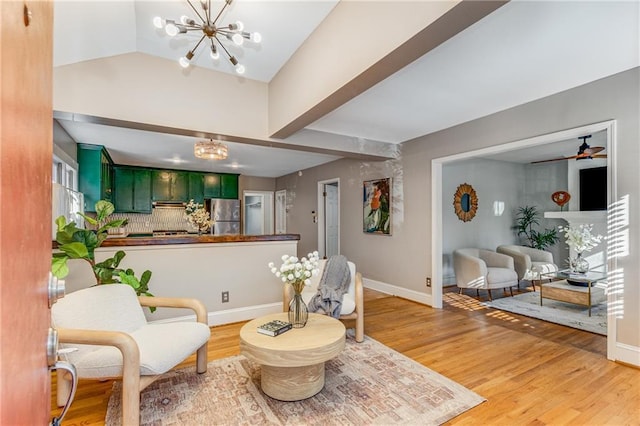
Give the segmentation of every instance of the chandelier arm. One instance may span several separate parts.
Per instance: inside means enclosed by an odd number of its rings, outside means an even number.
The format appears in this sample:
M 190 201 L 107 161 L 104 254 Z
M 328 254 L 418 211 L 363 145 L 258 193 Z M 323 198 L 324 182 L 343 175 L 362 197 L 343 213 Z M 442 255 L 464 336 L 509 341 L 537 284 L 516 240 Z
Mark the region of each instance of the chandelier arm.
M 224 45 L 218 38 L 216 35 L 215 38 L 218 42 L 219 46 L 220 45 L 227 55 L 229 59 L 233 56 L 228 52 L 228 51 Z
M 222 14 L 226 8 L 229 4 L 226 0 L 225 0 L 222 8 L 218 14 L 212 22 L 212 24 L 216 25 L 215 24 Z
M 195 52 L 198 47 L 204 39 L 204 38 L 208 36 L 204 35 L 203 35 L 195 46 L 191 51 L 191 52 Z
M 201 15 L 193 5 L 190 0 L 186 0 L 189 5 L 191 8 L 193 10 L 203 23 L 205 23 L 207 22 Z

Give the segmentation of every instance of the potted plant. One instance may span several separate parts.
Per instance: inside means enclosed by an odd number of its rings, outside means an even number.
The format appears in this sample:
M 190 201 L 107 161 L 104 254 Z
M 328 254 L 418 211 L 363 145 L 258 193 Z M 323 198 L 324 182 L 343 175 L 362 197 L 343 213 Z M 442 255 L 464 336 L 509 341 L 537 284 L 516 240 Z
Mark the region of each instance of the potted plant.
M 515 228 L 519 237 L 524 237 L 526 240 L 525 244 L 530 247 L 543 250 L 557 243 L 559 239 L 556 229 L 551 229 L 547 228 L 542 231 L 535 230 L 534 227 L 539 225 L 538 219 L 540 215 L 535 206 L 525 206 L 523 207 L 519 207 L 516 218 L 516 224 Z
M 78 228 L 75 222 L 66 223 L 65 217 L 61 216 L 56 219 L 57 230 L 56 237 L 59 252 L 53 253 L 52 264 L 52 274 L 60 279 L 67 276 L 69 272 L 67 261 L 71 259 L 82 259 L 90 264 L 96 280 L 97 285 L 117 283 L 127 284 L 134 288 L 138 295 L 153 296 L 149 291 L 148 284 L 152 273 L 148 270 L 144 271 L 139 280 L 135 275 L 133 270 L 119 268 L 120 263 L 126 254 L 121 250 L 117 251 L 114 256 L 99 262 L 95 261 L 95 249 L 101 246 L 108 234 L 108 230 L 126 225 L 128 219 L 109 220 L 109 216 L 114 212 L 114 205 L 108 201 L 100 200 L 95 204 L 96 218 L 81 214 L 88 223 L 96 229 L 88 229 Z

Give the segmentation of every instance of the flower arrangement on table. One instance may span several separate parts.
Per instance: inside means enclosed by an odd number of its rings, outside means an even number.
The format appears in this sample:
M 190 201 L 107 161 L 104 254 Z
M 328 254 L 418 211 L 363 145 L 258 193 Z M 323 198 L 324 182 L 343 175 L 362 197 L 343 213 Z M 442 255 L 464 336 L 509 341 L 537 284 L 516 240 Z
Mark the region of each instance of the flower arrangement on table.
M 319 259 L 319 253 L 315 251 L 300 259 L 294 256 L 282 255 L 282 266 L 278 269 L 272 261 L 268 265 L 271 271 L 276 277 L 280 278 L 283 283 L 289 283 L 297 294 L 301 293 L 305 285 L 310 285 L 311 281 L 311 277 L 319 273 L 318 265 Z
M 196 228 L 200 232 L 207 232 L 212 225 L 213 225 L 214 221 L 210 219 L 210 215 L 208 211 L 205 210 L 203 205 L 194 201 L 195 200 L 191 199 L 185 208 L 185 219 L 189 222 L 191 226 Z
M 581 225 L 567 227 L 559 226 L 559 230 L 564 233 L 567 245 L 576 252 L 577 256 L 576 258 L 569 258 L 569 263 L 570 267 L 573 272 L 579 272 L 583 273 L 588 271 L 589 266 L 587 262 L 582 256 L 583 253 L 590 251 L 600 243 L 603 239 L 602 235 L 594 235 L 592 232 L 593 224 L 579 224 Z

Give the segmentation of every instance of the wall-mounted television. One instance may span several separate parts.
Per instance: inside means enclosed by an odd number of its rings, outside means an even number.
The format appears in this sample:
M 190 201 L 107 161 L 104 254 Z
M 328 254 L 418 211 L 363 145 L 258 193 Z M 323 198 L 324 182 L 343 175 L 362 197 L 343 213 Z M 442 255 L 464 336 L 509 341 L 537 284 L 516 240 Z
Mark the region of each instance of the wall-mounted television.
M 579 170 L 580 211 L 586 211 L 607 210 L 607 167 L 602 167 L 588 168 Z

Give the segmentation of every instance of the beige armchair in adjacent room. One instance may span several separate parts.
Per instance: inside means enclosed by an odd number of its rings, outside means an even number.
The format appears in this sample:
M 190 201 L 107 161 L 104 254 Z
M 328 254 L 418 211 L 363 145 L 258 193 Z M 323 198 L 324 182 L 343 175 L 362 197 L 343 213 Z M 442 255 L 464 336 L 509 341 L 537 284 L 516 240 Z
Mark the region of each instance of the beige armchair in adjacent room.
M 362 278 L 360 273 L 356 271 L 355 263 L 348 261 L 351 279 L 347 293 L 344 294 L 339 319 L 349 325 L 349 322 L 355 322 L 355 340 L 361 343 L 364 339 L 364 312 L 363 289 Z M 316 293 L 327 260 L 320 260 L 318 264 L 319 272 L 316 276 L 312 277 L 311 284 L 305 287 L 302 293 L 303 300 L 308 304 L 311 299 Z M 290 284 L 285 284 L 283 293 L 283 311 L 288 311 L 289 302 L 293 296 L 293 289 Z
M 485 249 L 471 248 L 455 249 L 453 255 L 454 270 L 457 284 L 461 292 L 463 288 L 475 288 L 478 296 L 480 289 L 488 290 L 489 299 L 492 300 L 491 290 L 509 288 L 512 296 L 512 287 L 518 285 L 517 273 L 514 269 L 514 260 L 509 256 Z
M 197 351 L 197 373 L 205 373 L 207 368 L 207 344 L 210 337 L 206 309 L 202 303 L 196 299 L 151 297 L 137 297 L 131 286 L 123 284 L 106 284 L 83 289 L 69 294 L 52 306 L 52 327 L 57 328 L 61 349 L 75 350 L 59 356 L 74 365 L 79 379 L 113 379 L 122 378 L 122 425 L 139 425 L 140 392 L 162 374 L 170 370 Z M 189 308 L 196 312 L 196 321 L 152 324 L 147 322 L 142 306 Z M 69 378 L 59 373 L 57 392 L 58 405 L 64 404 L 71 389 Z
M 502 245 L 497 247 L 496 251 L 509 256 L 513 258 L 514 262 L 514 267 L 518 275 L 518 281 L 526 280 L 531 282 L 535 292 L 536 281 L 540 282 L 543 274 L 552 273 L 558 271 L 558 267 L 553 260 L 553 254 L 550 252 L 529 247 L 516 245 Z

